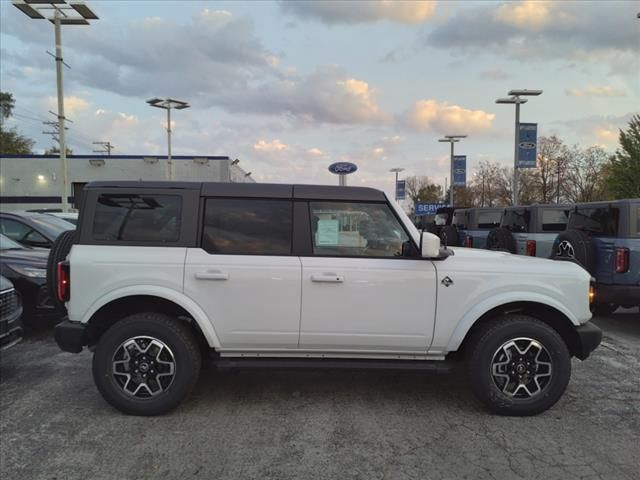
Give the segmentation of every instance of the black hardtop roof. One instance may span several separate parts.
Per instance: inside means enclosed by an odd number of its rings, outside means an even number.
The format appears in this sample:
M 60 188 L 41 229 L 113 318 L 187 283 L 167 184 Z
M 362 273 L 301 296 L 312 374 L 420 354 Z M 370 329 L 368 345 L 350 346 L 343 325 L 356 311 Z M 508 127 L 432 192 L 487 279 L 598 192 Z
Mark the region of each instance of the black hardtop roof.
M 304 185 L 253 183 L 194 182 L 182 181 L 98 181 L 87 183 L 86 189 L 107 189 L 112 188 L 135 189 L 172 189 L 199 190 L 202 196 L 209 197 L 241 197 L 264 198 L 290 198 L 316 200 L 374 201 L 385 201 L 386 197 L 382 191 L 367 187 L 351 187 L 320 185 Z
M 608 200 L 601 201 L 587 202 L 582 202 L 571 205 L 571 209 L 574 210 L 576 206 L 578 208 L 601 207 L 620 205 L 635 204 L 640 203 L 640 198 L 632 198 L 630 199 Z

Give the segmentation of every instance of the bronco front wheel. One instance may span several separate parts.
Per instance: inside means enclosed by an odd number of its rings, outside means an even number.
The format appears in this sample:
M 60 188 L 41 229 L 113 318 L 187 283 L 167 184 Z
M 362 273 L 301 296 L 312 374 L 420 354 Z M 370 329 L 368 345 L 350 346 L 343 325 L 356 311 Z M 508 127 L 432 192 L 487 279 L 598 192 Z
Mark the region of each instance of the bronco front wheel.
M 556 331 L 541 321 L 525 315 L 510 314 L 482 325 L 474 332 L 467 349 L 466 368 L 471 388 L 478 397 L 494 412 L 504 415 L 522 416 L 535 415 L 548 409 L 560 399 L 568 384 L 571 371 L 571 358 L 566 344 Z
M 93 359 L 93 373 L 96 386 L 107 402 L 122 412 L 127 414 L 147 416 L 163 414 L 175 408 L 189 393 L 198 379 L 201 362 L 198 345 L 192 333 L 185 324 L 168 316 L 152 312 L 131 315 L 113 325 L 99 340 Z

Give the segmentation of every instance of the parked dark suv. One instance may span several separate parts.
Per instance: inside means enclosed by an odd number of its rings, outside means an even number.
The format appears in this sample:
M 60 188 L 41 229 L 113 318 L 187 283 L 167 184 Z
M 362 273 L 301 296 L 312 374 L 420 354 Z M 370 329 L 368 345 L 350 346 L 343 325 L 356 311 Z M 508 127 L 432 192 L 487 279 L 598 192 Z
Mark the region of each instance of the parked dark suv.
M 596 286 L 594 306 L 596 312 L 603 314 L 611 313 L 620 306 L 627 307 L 640 306 L 640 199 L 628 199 L 609 202 L 598 202 L 578 204 L 570 212 L 567 229 L 559 235 L 554 244 L 553 257 L 561 259 L 568 258 L 576 260 L 596 278 Z
M 22 310 L 20 298 L 13 285 L 7 278 L 0 276 L 0 350 L 4 350 L 18 343 L 22 338 L 22 329 L 21 318 Z
M 486 244 L 487 248 L 495 250 L 503 250 L 518 254 L 548 258 L 551 254 L 553 245 L 558 234 L 566 229 L 567 222 L 570 206 L 560 205 L 531 205 L 520 207 L 509 207 L 504 210 L 500 227 L 492 230 L 488 234 Z

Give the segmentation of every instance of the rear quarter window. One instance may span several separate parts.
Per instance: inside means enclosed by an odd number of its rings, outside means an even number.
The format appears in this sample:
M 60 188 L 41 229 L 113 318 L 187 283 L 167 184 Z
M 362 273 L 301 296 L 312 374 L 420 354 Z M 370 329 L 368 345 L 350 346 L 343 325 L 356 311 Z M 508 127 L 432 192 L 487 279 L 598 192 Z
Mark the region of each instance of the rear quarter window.
M 560 232 L 565 230 L 567 225 L 568 217 L 568 209 L 542 209 L 542 232 Z
M 567 228 L 573 228 L 585 231 L 597 236 L 617 236 L 618 232 L 619 208 L 608 207 L 581 207 L 571 211 Z
M 100 241 L 149 242 L 175 242 L 179 240 L 180 234 L 180 224 L 182 205 L 182 199 L 179 195 L 129 194 L 99 194 L 96 204 L 93 222 L 92 234 L 94 239 Z
M 479 212 L 477 222 L 479 229 L 490 229 L 494 228 L 499 227 L 501 222 L 502 212 L 498 211 L 496 212 Z

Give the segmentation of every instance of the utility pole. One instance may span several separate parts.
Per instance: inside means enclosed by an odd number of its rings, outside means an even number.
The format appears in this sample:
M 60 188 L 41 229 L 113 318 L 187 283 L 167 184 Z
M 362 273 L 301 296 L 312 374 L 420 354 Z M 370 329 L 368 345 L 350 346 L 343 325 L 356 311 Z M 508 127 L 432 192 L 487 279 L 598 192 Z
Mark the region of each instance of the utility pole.
M 57 128 L 62 176 L 62 188 L 61 192 L 62 202 L 62 211 L 66 213 L 69 209 L 68 197 L 69 191 L 68 163 L 66 154 L 65 131 L 65 123 L 63 85 L 62 65 L 69 66 L 64 63 L 62 56 L 61 25 L 89 25 L 89 21 L 98 19 L 94 12 L 85 4 L 77 1 L 57 0 L 14 0 L 13 5 L 32 19 L 47 19 L 54 24 L 56 70 L 57 98 L 58 111 L 56 115 L 58 124 Z M 53 10 L 53 18 L 48 14 L 49 10 Z M 42 12 L 47 13 L 46 17 Z
M 92 142 L 93 145 L 98 145 L 103 147 L 103 149 L 99 150 L 93 150 L 94 153 L 107 153 L 108 156 L 111 156 L 111 150 L 116 147 L 114 147 L 109 141 L 95 141 L 97 142 Z

